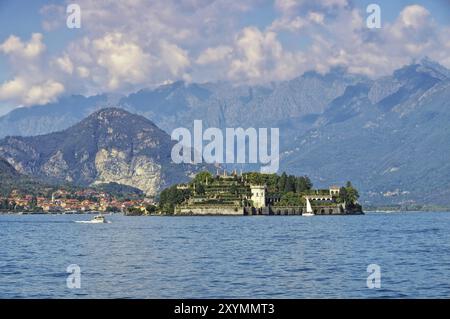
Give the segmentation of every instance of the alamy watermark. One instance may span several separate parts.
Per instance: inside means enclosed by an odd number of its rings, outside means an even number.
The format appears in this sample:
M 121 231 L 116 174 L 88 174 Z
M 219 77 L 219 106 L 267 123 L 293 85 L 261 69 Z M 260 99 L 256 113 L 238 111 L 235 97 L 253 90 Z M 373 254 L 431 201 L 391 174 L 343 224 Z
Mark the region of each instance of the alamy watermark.
M 377 288 L 381 288 L 381 268 L 379 265 L 375 264 L 369 264 L 367 268 L 367 273 L 369 273 L 369 275 L 366 282 L 368 288 L 371 289 Z
M 381 9 L 379 5 L 377 4 L 369 4 L 366 9 L 366 12 L 369 14 L 366 20 L 366 22 L 367 28 L 372 29 L 377 28 L 377 29 L 381 28 Z
M 79 28 L 77 29 L 81 28 L 81 7 L 77 4 L 69 4 L 66 9 L 67 17 L 66 22 L 66 26 L 70 29 Z
M 72 289 L 80 289 L 81 287 L 81 268 L 76 264 L 72 264 L 67 267 L 66 272 L 71 274 L 67 277 L 66 282 L 67 288 Z
M 203 124 L 201 120 L 195 120 L 194 123 L 193 135 L 188 128 L 178 128 L 172 131 L 171 138 L 178 142 L 173 146 L 171 154 L 172 161 L 177 164 L 181 163 L 200 164 L 204 162 L 211 164 L 221 164 L 223 163 L 232 164 L 238 163 L 261 164 L 261 173 L 276 173 L 279 168 L 279 128 L 270 128 L 270 143 L 269 140 L 269 132 L 268 128 L 248 128 L 244 130 L 243 128 L 225 128 L 225 135 L 221 129 L 214 127 L 210 127 L 203 131 Z M 210 142 L 206 145 L 202 145 L 204 141 Z

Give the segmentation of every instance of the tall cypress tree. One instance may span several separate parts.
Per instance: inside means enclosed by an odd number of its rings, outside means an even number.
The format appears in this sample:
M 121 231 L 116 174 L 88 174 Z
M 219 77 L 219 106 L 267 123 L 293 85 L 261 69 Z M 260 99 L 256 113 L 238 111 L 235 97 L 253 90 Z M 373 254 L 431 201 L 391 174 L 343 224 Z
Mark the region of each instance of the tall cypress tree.
M 284 191 L 287 192 L 295 192 L 295 176 L 291 175 L 289 175 L 286 180 L 285 188 Z
M 278 188 L 280 192 L 284 192 L 287 180 L 287 174 L 284 172 L 283 172 L 280 177 L 278 183 Z

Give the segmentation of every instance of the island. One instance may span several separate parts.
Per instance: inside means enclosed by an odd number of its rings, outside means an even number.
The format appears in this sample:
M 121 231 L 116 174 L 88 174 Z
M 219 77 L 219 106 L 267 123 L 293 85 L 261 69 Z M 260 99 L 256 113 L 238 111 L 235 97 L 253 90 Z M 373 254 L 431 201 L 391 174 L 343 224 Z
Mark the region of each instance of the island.
M 200 215 L 207 216 L 216 215 L 239 216 L 272 215 L 301 215 L 305 213 L 308 201 L 314 215 L 348 215 L 363 214 L 362 206 L 358 202 L 359 195 L 357 189 L 348 181 L 345 186 L 333 185 L 326 189 L 313 189 L 310 179 L 306 176 L 268 174 L 254 172 L 238 173 L 234 171 L 230 174 L 225 170 L 214 175 L 207 171 L 198 173 L 189 183 L 174 185 L 162 191 L 159 197 L 159 203 L 136 211 L 130 210 L 130 214 L 135 214 L 188 215 Z

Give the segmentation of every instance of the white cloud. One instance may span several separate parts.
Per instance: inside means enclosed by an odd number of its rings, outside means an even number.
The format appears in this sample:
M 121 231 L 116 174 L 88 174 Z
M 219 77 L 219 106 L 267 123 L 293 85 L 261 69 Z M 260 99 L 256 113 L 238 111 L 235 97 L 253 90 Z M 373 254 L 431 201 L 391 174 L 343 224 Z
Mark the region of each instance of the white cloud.
M 222 45 L 224 46 L 220 46 L 212 48 L 208 48 L 202 52 L 199 56 L 196 61 L 196 63 L 201 65 L 213 63 L 220 61 L 223 61 L 229 58 L 233 50 L 230 46 L 228 46 Z
M 46 81 L 46 82 L 34 85 L 33 84 L 25 94 L 24 101 L 24 105 L 45 104 L 54 101 L 56 97 L 60 95 L 64 91 L 64 87 L 61 83 L 51 80 Z
M 0 100 L 11 101 L 18 101 L 22 105 L 44 104 L 55 100 L 64 90 L 63 84 L 52 80 L 48 80 L 44 82 L 32 84 L 25 79 L 19 77 L 0 85 Z
M 426 55 L 450 67 L 450 28 L 437 24 L 425 6 L 411 5 L 403 8 L 396 19 L 390 23 L 383 20 L 382 29 L 370 30 L 365 26 L 366 8 L 357 8 L 348 0 L 273 0 L 275 18 L 257 25 L 242 25 L 243 18 L 256 13 L 259 7 L 267 4 L 267 0 L 230 1 L 226 0 L 128 0 L 120 1 L 108 0 L 100 1 L 78 0 L 82 13 L 81 36 L 73 40 L 60 52 L 50 54 L 46 49 L 43 34 L 35 33 L 25 40 L 13 35 L 0 41 L 0 53 L 8 59 L 11 77 L 0 85 L 0 100 L 18 104 L 41 103 L 63 93 L 93 94 L 108 91 L 127 93 L 141 88 L 178 80 L 199 81 L 231 80 L 236 83 L 260 83 L 290 79 L 310 69 L 325 72 L 336 66 L 345 66 L 351 72 L 373 76 L 384 75 L 412 60 Z M 65 7 L 61 5 L 47 5 L 41 10 L 44 29 L 50 32 L 60 27 L 65 28 Z M 291 40 L 298 38 L 300 43 Z
M 124 83 L 135 84 L 144 81 L 150 66 L 150 55 L 146 54 L 138 44 L 128 40 L 122 33 L 106 34 L 103 38 L 95 39 L 92 43 L 92 48 L 97 65 L 106 69 L 109 80 L 107 86 L 108 90 L 116 90 Z
M 0 51 L 7 55 L 13 55 L 25 58 L 30 58 L 30 59 L 38 57 L 45 49 L 45 45 L 41 42 L 43 37 L 41 33 L 33 33 L 30 40 L 27 42 L 23 42 L 19 37 L 12 35 L 1 44 L 0 45 Z
M 239 79 L 250 79 L 248 80 L 260 79 L 264 70 L 264 61 L 269 58 L 272 52 L 280 50 L 280 44 L 276 40 L 276 36 L 274 32 L 270 32 L 266 34 L 263 33 L 258 29 L 254 27 L 246 27 L 238 37 L 236 41 L 236 45 L 238 56 L 232 62 L 229 74 L 232 78 Z
M 402 10 L 400 14 L 399 19 L 405 27 L 418 28 L 425 25 L 429 22 L 430 16 L 431 16 L 429 11 L 423 7 L 419 5 L 411 5 L 406 7 Z
M 0 84 L 0 101 L 10 104 L 23 105 L 44 104 L 54 100 L 65 90 L 64 84 L 54 78 L 54 73 L 52 67 L 53 63 L 66 72 L 70 69 L 70 64 L 66 57 L 49 62 L 44 59 L 44 53 L 46 48 L 43 42 L 43 35 L 39 33 L 33 33 L 29 41 L 25 41 L 14 35 L 9 36 L 0 46 L 0 52 L 6 55 L 9 59 L 9 64 L 13 74 L 13 78 Z
M 172 76 L 179 76 L 183 75 L 186 68 L 190 65 L 190 60 L 187 51 L 182 49 L 178 46 L 176 44 L 170 43 L 166 41 L 161 41 L 160 48 L 161 46 L 161 60 L 164 64 L 169 70 Z
M 389 74 L 395 69 L 409 63 L 413 60 L 428 56 L 444 63 L 450 55 L 450 52 L 444 53 L 442 49 L 450 37 L 450 35 L 444 28 L 437 26 L 428 10 L 418 5 L 406 6 L 399 14 L 397 19 L 391 23 L 384 23 L 381 29 L 369 30 L 365 24 L 365 12 L 352 7 L 343 2 L 335 1 L 326 2 L 322 1 L 321 5 L 325 8 L 325 4 L 339 6 L 339 10 L 334 10 L 331 15 L 324 9 L 321 13 L 324 19 L 315 17 L 311 13 L 317 11 L 304 12 L 302 17 L 306 22 L 306 18 L 323 23 L 305 23 L 300 34 L 308 34 L 312 44 L 306 48 L 304 52 L 310 67 L 321 72 L 326 72 L 331 68 L 337 66 L 347 67 L 350 72 L 367 75 L 373 77 Z M 288 16 L 286 21 L 293 21 L 294 16 Z
M 323 24 L 325 19 L 325 18 L 324 14 L 317 12 L 309 12 L 308 17 L 309 20 L 318 24 Z
M 278 19 L 274 20 L 269 28 L 269 30 L 274 31 L 284 31 L 297 32 L 305 28 L 308 24 L 308 20 L 299 16 L 293 17 L 294 18 L 284 16 Z
M 7 81 L 0 86 L 0 100 L 9 100 L 13 99 L 18 98 L 24 93 L 26 89 L 26 85 L 24 81 L 20 78 L 14 78 L 13 80 Z
M 77 73 L 80 78 L 85 78 L 89 77 L 90 73 L 88 68 L 80 66 L 78 67 L 77 68 Z
M 55 62 L 58 67 L 64 72 L 71 74 L 73 73 L 74 67 L 72 62 L 70 58 L 67 54 L 65 54 L 61 57 L 56 58 Z
M 277 34 L 272 31 L 262 31 L 255 27 L 246 27 L 239 35 L 236 39 L 233 57 L 228 74 L 229 78 L 237 82 L 252 83 L 266 83 L 272 81 L 290 78 L 299 74 L 299 68 L 305 61 L 302 53 L 285 51 L 277 38 Z
M 275 0 L 275 7 L 279 10 L 283 12 L 288 12 L 298 6 L 300 2 L 299 0 Z

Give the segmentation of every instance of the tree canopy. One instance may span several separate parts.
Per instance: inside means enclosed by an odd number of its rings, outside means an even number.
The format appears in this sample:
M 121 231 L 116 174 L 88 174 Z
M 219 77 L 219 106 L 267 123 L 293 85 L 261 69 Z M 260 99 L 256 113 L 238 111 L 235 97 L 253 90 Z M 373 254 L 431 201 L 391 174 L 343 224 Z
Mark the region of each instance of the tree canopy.
M 269 193 L 285 193 L 290 192 L 297 193 L 301 193 L 311 189 L 313 185 L 310 179 L 306 176 L 302 176 L 288 175 L 284 172 L 280 175 L 274 174 L 266 174 L 254 172 L 246 173 L 243 174 L 247 182 L 251 184 L 266 185 Z

